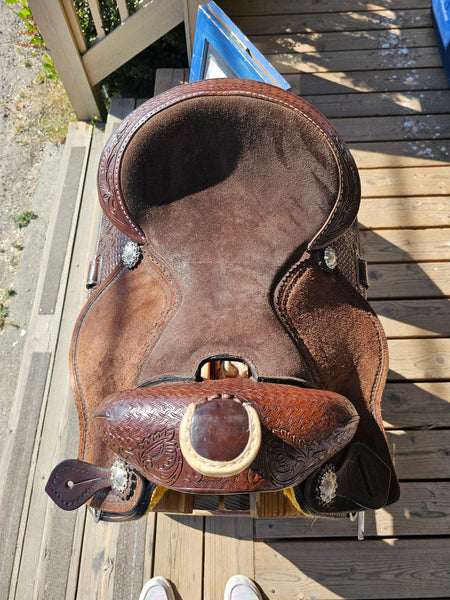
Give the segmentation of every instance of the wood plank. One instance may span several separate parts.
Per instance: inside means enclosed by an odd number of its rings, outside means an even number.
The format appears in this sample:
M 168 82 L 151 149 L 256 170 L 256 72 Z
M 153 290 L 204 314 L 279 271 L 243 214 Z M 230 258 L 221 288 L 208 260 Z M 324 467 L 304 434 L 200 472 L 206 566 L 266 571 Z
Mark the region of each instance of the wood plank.
M 401 9 L 422 8 L 428 7 L 426 0 L 380 0 L 372 2 L 363 0 L 322 0 L 319 2 L 305 2 L 299 3 L 298 0 L 238 0 L 221 0 L 220 4 L 222 9 L 228 14 L 233 17 L 246 15 L 252 16 L 257 15 L 264 15 L 271 16 L 275 14 L 282 15 L 316 13 L 332 13 L 346 11 L 358 11 L 362 12 L 379 10 L 383 8 L 395 10 Z
M 95 209 L 97 202 L 95 187 L 97 165 L 104 141 L 104 127 L 96 126 L 93 133 L 88 165 L 84 179 L 85 183 L 78 222 L 91 225 L 78 228 L 75 240 L 60 333 L 60 337 L 49 399 L 52 403 L 42 436 L 38 465 L 41 470 L 41 480 L 45 482 L 50 471 L 61 459 L 76 456 L 78 443 L 78 427 L 72 425 L 78 423 L 75 406 L 67 375 L 67 360 L 72 333 L 73 324 L 80 307 L 86 296 L 85 287 L 87 264 L 86 248 L 96 226 Z M 36 590 L 45 589 L 48 597 L 60 598 L 67 597 L 72 599 L 78 586 L 77 582 L 85 524 L 85 510 L 81 509 L 78 513 L 66 513 L 47 500 L 47 516 L 42 535 L 42 545 L 44 558 L 40 561 L 35 580 L 37 584 Z M 35 522 L 34 527 L 40 522 L 39 513 L 34 512 L 45 499 L 40 497 L 39 503 L 33 502 L 31 518 Z M 69 437 L 72 445 L 61 446 L 55 445 L 55 437 L 57 430 L 64 441 L 65 436 Z
M 302 97 L 309 102 L 324 114 L 328 119 L 351 117 L 397 116 L 402 115 L 425 114 L 448 114 L 450 103 L 450 90 L 436 90 L 434 91 L 417 91 L 378 93 L 368 93 L 360 94 L 356 101 L 354 96 L 346 94 L 308 96 Z
M 153 554 L 152 549 L 152 545 L 147 546 L 147 518 L 141 518 L 140 520 L 128 522 L 120 524 L 113 524 L 118 530 L 118 541 L 115 550 L 114 562 L 112 566 L 114 581 L 111 600 L 122 598 L 129 600 L 139 600 L 140 593 L 147 573 L 146 568 L 148 561 L 152 559 Z M 148 518 L 150 522 L 154 521 L 154 515 L 149 515 Z
M 78 580 L 79 584 L 77 589 L 76 600 L 82 600 L 90 597 L 98 600 L 112 600 L 114 587 L 113 569 L 120 528 L 115 524 L 101 522 L 94 523 L 91 515 L 88 515 L 85 530 L 84 541 L 89 539 L 89 543 L 85 543 L 82 552 Z
M 450 338 L 419 338 L 417 339 L 394 339 L 388 341 L 390 361 L 390 369 L 388 377 L 389 381 L 394 381 L 407 379 L 412 380 L 444 380 L 450 377 Z
M 378 263 L 387 262 L 404 262 L 438 260 L 450 260 L 450 228 L 434 228 L 432 229 L 390 229 L 373 231 L 369 230 L 360 231 L 361 243 L 365 260 Z
M 410 480 L 439 480 L 450 478 L 450 462 L 448 458 L 448 449 L 450 445 L 450 432 L 447 428 L 443 430 L 391 430 L 386 432 L 387 437 L 397 473 L 399 479 Z
M 350 144 L 350 149 L 359 169 L 419 166 L 432 166 L 450 162 L 450 145 L 449 140 L 445 139 L 437 140 L 402 140 L 383 142 L 354 142 Z
M 445 296 L 450 296 L 450 264 L 442 262 L 425 263 L 369 264 L 369 276 L 370 286 L 368 292 L 369 300 L 392 298 L 433 298 Z
M 130 16 L 126 0 L 117 0 L 117 4 L 119 11 L 120 18 L 122 23 Z
M 443 68 L 428 68 L 424 69 L 412 69 L 373 71 L 362 71 L 354 70 L 343 72 L 331 72 L 310 74 L 306 73 L 286 74 L 285 78 L 291 86 L 290 91 L 299 95 L 338 94 L 343 93 L 404 91 L 409 90 L 424 90 L 447 89 L 448 85 Z
M 99 39 L 103 39 L 105 36 L 105 32 L 100 10 L 99 0 L 88 0 L 89 7 L 94 25 L 97 35 Z
M 422 28 L 431 26 L 431 15 L 427 8 L 418 9 L 396 10 L 375 10 L 368 12 L 335 12 L 332 19 L 327 13 L 302 14 L 296 13 L 291 15 L 287 20 L 285 15 L 272 14 L 269 20 L 266 16 L 257 15 L 236 17 L 234 22 L 247 36 L 267 34 L 314 32 L 324 32 L 337 31 L 345 33 L 352 31 L 360 31 L 375 32 L 380 30 L 404 28 Z
M 205 517 L 205 547 L 204 570 L 204 598 L 221 598 L 228 580 L 232 575 L 242 574 L 254 579 L 253 542 L 253 519 L 242 517 Z
M 104 103 L 97 90 L 93 89 L 93 83 L 86 74 L 79 52 L 78 46 L 71 31 L 70 22 L 59 0 L 48 0 L 44 2 L 37 0 L 30 0 L 29 5 L 47 47 L 51 49 L 55 66 L 79 120 L 88 120 L 98 116 L 105 117 Z
M 388 338 L 436 337 L 450 337 L 450 301 L 446 299 L 423 300 L 419 299 L 412 300 L 386 300 L 370 302 L 381 321 Z
M 398 228 L 450 226 L 450 196 L 435 196 L 433 197 L 407 197 L 363 198 L 358 215 L 360 230 L 393 227 Z
M 133 545 L 133 537 L 127 529 L 118 532 L 122 527 L 127 528 L 129 524 L 110 524 L 112 532 L 105 523 L 97 524 L 93 522 L 92 515 L 88 511 L 81 548 L 80 565 L 73 564 L 73 568 L 80 572 L 81 582 L 77 582 L 77 587 L 67 592 L 80 599 L 93 596 L 103 599 L 113 598 L 117 589 L 123 588 L 131 594 L 139 594 L 143 578 L 143 555 L 136 551 L 128 555 L 122 549 Z M 91 223 L 91 229 L 88 240 L 81 246 L 76 256 L 83 257 L 78 260 L 89 262 L 93 256 L 97 238 L 100 209 L 97 197 L 96 180 L 99 159 L 105 142 L 124 118 L 134 107 L 134 99 L 112 99 L 104 134 L 99 139 L 91 158 L 86 183 L 86 190 L 83 204 L 92 211 L 92 215 L 84 214 L 79 223 Z M 80 309 L 88 296 L 82 291 L 83 300 L 73 309 L 73 314 L 70 320 L 72 326 Z M 144 522 L 139 530 L 134 532 L 134 539 L 138 538 L 142 541 L 141 546 L 144 552 L 143 533 Z M 127 581 L 123 580 L 124 569 L 128 571 Z M 64 364 L 65 372 L 68 367 Z
M 421 29 L 398 29 L 378 31 L 376 35 L 369 35 L 364 31 L 345 32 L 345 36 L 340 32 L 332 32 L 322 33 L 310 32 L 298 34 L 265 35 L 251 36 L 251 40 L 259 50 L 271 60 L 271 54 L 286 53 L 323 52 L 366 50 L 373 49 L 382 49 L 428 47 L 436 45 L 436 38 L 433 28 L 425 28 Z
M 73 37 L 76 42 L 78 49 L 80 53 L 85 52 L 87 48 L 87 44 L 81 26 L 80 21 L 77 14 L 72 0 L 62 0 L 62 5 L 72 33 Z
M 357 64 L 359 70 L 370 70 L 374 71 L 389 70 L 393 68 L 402 69 L 439 67 L 442 63 L 438 49 L 433 47 L 397 48 L 361 50 L 348 50 L 327 52 L 314 50 L 313 52 L 291 53 L 280 52 L 276 54 L 270 55 L 270 62 L 278 71 L 284 75 L 291 73 L 313 73 L 333 71 L 346 71 L 354 69 Z
M 450 114 L 441 115 L 418 115 L 396 116 L 382 116 L 341 118 L 331 119 L 334 125 L 347 143 L 370 141 L 391 141 L 408 139 L 410 140 L 438 138 L 447 136 L 450 129 Z
M 450 426 L 450 382 L 437 382 L 401 383 L 388 383 L 383 394 L 382 413 L 385 426 L 401 428 L 416 427 L 430 428 Z
M 183 11 L 179 0 L 153 0 L 152 2 L 144 4 L 141 8 L 118 27 L 111 32 L 100 42 L 90 48 L 82 57 L 83 66 L 92 85 L 97 84 L 108 75 L 162 36 L 183 21 Z
M 198 8 L 201 3 L 201 0 L 182 0 L 183 11 L 184 15 L 184 26 L 185 30 L 186 46 L 189 64 L 191 64 L 193 44 L 194 44 L 196 24 L 197 18 Z
M 433 535 L 439 535 L 450 530 L 450 482 L 406 482 L 401 485 L 401 495 L 399 501 L 383 509 L 375 511 L 367 511 L 365 517 L 365 537 L 375 536 L 384 537 L 412 535 L 421 537 Z M 357 537 L 357 524 L 347 519 L 337 519 L 333 520 L 300 518 L 280 518 L 278 519 L 256 519 L 255 524 L 255 538 L 260 540 L 304 538 Z
M 144 570 L 144 583 L 155 575 L 158 575 L 153 572 L 153 565 L 155 557 L 154 554 L 154 550 L 156 535 L 156 515 L 153 513 L 149 513 L 146 519 L 147 523 L 147 527 L 145 545 Z
M 189 69 L 183 69 L 161 68 L 156 70 L 154 89 L 154 95 L 162 93 L 174 87 L 185 83 L 189 81 Z
M 156 518 L 156 540 L 154 550 L 154 574 L 168 579 L 174 584 L 179 595 L 183 598 L 188 598 L 192 600 L 202 600 L 203 556 L 203 517 L 181 516 L 158 514 Z
M 10 598 L 16 593 L 32 597 L 34 586 L 46 569 L 45 545 L 42 541 L 42 531 L 46 520 L 52 521 L 55 513 L 47 512 L 47 500 L 37 482 L 45 481 L 50 471 L 42 473 L 41 455 L 45 453 L 40 443 L 47 421 L 53 421 L 51 444 L 51 460 L 67 449 L 71 450 L 75 440 L 76 430 L 68 431 L 67 426 L 61 428 L 58 440 L 54 437 L 61 417 L 76 418 L 73 404 L 67 398 L 67 376 L 60 383 L 57 400 L 58 408 L 53 412 L 53 373 L 58 370 L 64 337 L 60 321 L 65 299 L 66 284 L 74 241 L 77 216 L 79 212 L 89 146 L 91 142 L 92 127 L 84 123 L 77 123 L 70 127 L 61 163 L 60 172 L 44 250 L 42 256 L 42 267 L 36 290 L 16 393 L 16 401 L 11 411 L 9 429 L 13 433 L 2 457 L 17 473 L 11 479 L 8 473 L 1 481 L 9 486 L 9 494 L 13 494 L 13 505 L 9 504 L 5 509 L 10 516 L 7 526 L 13 526 L 15 533 L 13 545 L 16 551 L 15 557 L 6 544 L 7 562 L 15 560 L 14 571 L 1 579 L 7 586 L 11 575 Z M 36 352 L 50 354 L 45 390 L 38 408 L 38 417 L 34 431 L 28 430 L 28 436 L 17 449 L 14 443 L 24 426 L 20 421 L 27 410 L 30 397 L 25 388 L 33 356 Z M 60 519 L 66 525 L 64 541 L 71 547 L 74 521 L 73 516 Z M 58 270 L 61 284 L 55 291 L 52 280 L 50 288 L 45 286 L 50 279 L 47 274 Z M 35 580 L 30 582 L 29 570 L 25 576 L 23 565 L 34 570 Z M 18 468 L 22 461 L 28 463 L 23 471 Z M 44 305 L 50 308 L 41 314 L 40 308 Z M 22 488 L 15 494 L 13 484 Z M 57 256 L 52 255 L 52 249 L 57 252 Z M 67 353 L 63 358 L 66 365 Z M 33 407 L 30 405 L 30 419 Z
M 89 513 L 86 524 L 76 594 L 77 599 L 95 598 L 99 600 L 115 600 L 121 598 L 129 600 L 138 600 L 144 581 L 147 577 L 144 566 L 152 556 L 152 547 L 146 546 L 146 537 L 148 524 L 145 518 L 135 521 L 121 523 L 95 523 Z M 154 519 L 154 515 L 149 515 L 150 527 Z
M 374 169 L 360 170 L 360 174 L 362 193 L 363 197 L 368 198 L 375 198 L 386 196 L 420 196 L 441 195 L 448 196 L 450 193 L 450 165 L 441 167 L 435 166 L 430 167 L 378 169 Z
M 375 600 L 397 598 L 441 598 L 448 597 L 450 578 L 448 567 L 450 560 L 450 547 L 446 539 L 394 539 L 385 540 L 347 541 L 294 541 L 263 543 L 255 543 L 255 577 L 265 594 L 278 600 L 290 600 L 294 597 L 319 600 L 345 599 L 349 600 L 362 598 Z

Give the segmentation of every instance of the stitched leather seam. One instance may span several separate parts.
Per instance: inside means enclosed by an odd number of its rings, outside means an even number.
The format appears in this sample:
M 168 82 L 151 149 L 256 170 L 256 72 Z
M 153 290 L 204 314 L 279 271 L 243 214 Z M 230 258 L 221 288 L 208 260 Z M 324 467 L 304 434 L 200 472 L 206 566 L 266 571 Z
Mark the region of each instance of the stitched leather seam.
M 304 342 L 297 331 L 293 321 L 287 309 L 287 304 L 293 288 L 306 269 L 305 264 L 296 264 L 289 271 L 287 275 L 283 278 L 277 298 L 276 306 L 280 319 L 288 325 L 289 331 L 293 338 L 300 347 L 301 353 L 307 357 L 307 364 L 314 377 L 314 383 L 319 386 L 322 382 L 320 374 L 317 368 L 316 363 Z
M 171 311 L 177 298 L 177 292 L 171 281 L 166 282 L 156 270 L 151 268 L 151 264 L 152 260 L 148 252 L 148 245 L 144 251 L 144 257 L 150 260 L 150 264 L 144 263 L 143 265 L 152 276 L 158 281 L 165 294 L 165 304 L 158 319 L 148 337 L 147 341 L 141 350 L 133 373 L 132 381 L 135 382 L 143 361 L 150 349 L 154 344 L 158 334 Z M 172 290 L 173 295 L 169 294 Z M 175 296 L 175 300 L 174 302 L 173 296 Z M 167 285 L 169 282 L 170 287 Z
M 77 388 L 80 396 L 80 403 L 77 403 L 82 409 L 84 424 L 83 431 L 84 429 L 83 443 L 81 448 L 81 435 L 80 439 L 79 458 L 83 458 L 86 452 L 86 442 L 88 427 L 88 416 L 85 397 L 81 384 L 78 368 L 78 349 L 80 332 L 85 319 L 87 317 L 96 301 L 116 280 L 125 268 L 117 267 L 118 271 L 113 271 L 110 275 L 110 280 L 106 279 L 98 290 L 91 295 L 79 317 L 73 334 L 69 361 L 73 366 Z M 81 421 L 80 423 L 80 433 L 81 431 Z
M 376 397 L 383 382 L 383 372 L 385 364 L 386 351 L 382 342 L 380 327 L 377 317 L 373 313 L 370 305 L 364 306 L 363 302 L 366 302 L 343 276 L 341 283 L 352 295 L 356 295 L 356 302 L 358 307 L 362 309 L 369 318 L 375 332 L 380 351 L 380 356 L 369 399 L 370 407 L 371 412 L 379 417 L 379 408 L 376 402 Z M 287 310 L 287 303 L 293 288 L 306 269 L 301 269 L 302 265 L 299 265 L 299 269 L 289 282 L 286 280 L 278 296 L 283 295 L 280 308 L 283 312 L 280 311 L 280 316 L 284 317 L 289 326 L 295 339 L 304 346 L 303 342 L 296 330 L 294 323 Z M 310 367 L 320 382 L 320 376 L 318 372 L 316 373 L 315 361 L 311 358 Z
M 145 237 L 141 229 L 134 224 L 123 201 L 119 183 L 119 174 L 121 159 L 131 137 L 151 118 L 163 110 L 183 101 L 206 96 L 247 96 L 269 101 L 286 107 L 299 114 L 313 125 L 325 139 L 334 155 L 339 175 L 339 191 L 333 208 L 327 221 L 313 239 L 311 243 L 331 227 L 331 216 L 339 212 L 340 206 L 343 196 L 343 165 L 339 156 L 338 149 L 335 145 L 339 138 L 338 134 L 333 131 L 329 134 L 316 122 L 303 111 L 300 107 L 265 93 L 240 89 L 223 90 L 215 90 L 205 89 L 173 97 L 148 112 L 135 123 L 124 137 L 119 139 L 120 145 L 115 157 L 113 170 L 114 190 L 123 214 L 131 227 L 141 236 Z M 122 133 L 121 128 L 115 134 Z M 307 103 L 299 98 L 300 103 Z M 124 131 L 128 125 L 125 121 Z M 315 111 L 314 107 L 310 107 Z

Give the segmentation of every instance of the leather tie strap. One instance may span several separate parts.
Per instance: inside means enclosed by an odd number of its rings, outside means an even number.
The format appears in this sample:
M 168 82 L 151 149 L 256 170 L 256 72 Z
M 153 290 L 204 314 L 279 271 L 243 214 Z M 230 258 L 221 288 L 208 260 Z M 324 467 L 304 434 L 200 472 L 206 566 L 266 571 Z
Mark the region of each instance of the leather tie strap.
M 105 488 L 111 487 L 111 470 L 103 468 L 81 461 L 73 459 L 69 459 L 63 461 L 54 468 L 45 487 L 45 491 L 59 507 L 65 510 L 75 510 L 81 506 L 97 492 Z

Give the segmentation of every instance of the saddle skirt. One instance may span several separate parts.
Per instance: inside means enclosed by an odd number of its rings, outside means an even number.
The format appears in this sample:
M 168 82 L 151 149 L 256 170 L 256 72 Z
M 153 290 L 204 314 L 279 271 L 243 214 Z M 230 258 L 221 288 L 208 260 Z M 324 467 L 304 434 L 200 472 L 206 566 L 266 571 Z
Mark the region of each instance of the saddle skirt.
M 103 520 L 133 519 L 154 508 L 165 488 L 184 493 L 228 495 L 285 489 L 299 513 L 318 516 L 345 516 L 356 511 L 385 506 L 399 498 L 399 489 L 381 420 L 380 403 L 388 367 L 387 343 L 381 324 L 364 297 L 368 279 L 359 248 L 357 217 L 360 198 L 359 178 L 353 158 L 332 125 L 312 106 L 293 94 L 260 82 L 223 78 L 183 85 L 150 99 L 129 115 L 108 141 L 101 157 L 98 175 L 99 196 L 104 214 L 89 286 L 92 292 L 75 325 L 70 356 L 70 372 L 80 425 L 79 457 L 61 462 L 51 474 L 45 490 L 60 507 L 69 511 L 87 502 Z

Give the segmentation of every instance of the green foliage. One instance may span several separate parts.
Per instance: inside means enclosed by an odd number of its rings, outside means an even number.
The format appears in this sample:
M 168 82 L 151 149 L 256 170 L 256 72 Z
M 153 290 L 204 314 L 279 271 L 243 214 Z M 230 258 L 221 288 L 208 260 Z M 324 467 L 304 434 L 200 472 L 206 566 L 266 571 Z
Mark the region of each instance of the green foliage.
M 29 8 L 26 0 L 5 0 L 6 4 L 21 6 L 21 10 L 14 12 L 22 21 L 26 29 L 27 36 L 29 41 L 28 43 L 33 46 L 41 48 L 45 47 L 44 41 L 38 29 L 30 9 Z
M 4 327 L 5 320 L 9 313 L 9 308 L 7 303 L 10 298 L 15 295 L 14 290 L 10 289 L 4 292 L 0 299 L 0 330 Z
M 21 44 L 21 46 L 34 48 L 38 50 L 42 53 L 44 73 L 45 78 L 50 79 L 59 79 L 59 78 L 52 60 L 46 52 L 46 45 L 42 36 L 39 31 L 31 11 L 27 4 L 27 0 L 5 0 L 5 4 L 18 5 L 22 8 L 14 13 L 22 20 L 25 27 L 24 35 L 26 36 L 27 42 Z M 31 63 L 28 59 L 25 63 L 25 67 L 30 67 Z
M 58 80 L 59 76 L 57 72 L 56 71 L 53 61 L 49 55 L 45 53 L 43 56 L 43 60 L 44 60 L 43 66 L 45 73 L 46 78 L 49 79 L 53 79 Z
M 12 218 L 15 224 L 20 228 L 24 228 L 28 226 L 32 219 L 37 219 L 37 215 L 32 211 L 26 210 L 19 213 L 17 214 L 12 216 Z
M 94 24 L 87 0 L 74 0 L 74 4 L 75 10 L 79 18 L 82 31 L 87 42 L 91 43 L 97 36 L 96 30 Z M 119 11 L 115 0 L 99 0 L 99 7 L 105 33 L 109 33 L 121 23 Z M 139 0 L 127 0 L 127 4 L 130 14 L 134 13 Z

